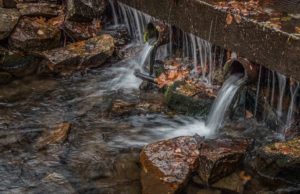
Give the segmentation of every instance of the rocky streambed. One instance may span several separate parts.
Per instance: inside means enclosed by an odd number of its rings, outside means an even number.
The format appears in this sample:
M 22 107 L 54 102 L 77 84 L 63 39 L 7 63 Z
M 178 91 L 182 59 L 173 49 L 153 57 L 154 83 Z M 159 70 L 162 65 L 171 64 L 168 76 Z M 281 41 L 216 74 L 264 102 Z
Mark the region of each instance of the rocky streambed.
M 91 1 L 80 0 L 52 1 L 0 0 L 0 187 L 0 193 L 92 193 L 115 194 L 165 194 L 180 193 L 184 194 L 237 193 L 298 193 L 300 189 L 300 142 L 297 132 L 297 122 L 293 125 L 295 130 L 290 132 L 285 140 L 278 136 L 278 131 L 269 128 L 280 125 L 269 118 L 271 124 L 259 123 L 253 115 L 255 92 L 253 85 L 241 89 L 249 91 L 244 110 L 241 104 L 235 105 L 218 133 L 213 133 L 205 126 L 205 120 L 220 86 L 209 87 L 194 80 L 186 79 L 192 60 L 175 54 L 167 59 L 163 58 L 155 61 L 156 84 L 143 81 L 134 75 L 136 70 L 148 71 L 148 62 L 142 64 L 149 56 L 150 47 L 134 39 L 132 26 L 112 25 L 115 21 L 121 21 L 121 17 L 114 18 L 112 3 L 105 0 Z M 212 74 L 214 83 L 221 85 L 224 81 L 221 69 Z M 117 10 L 127 10 L 129 18 L 143 17 L 141 13 L 132 14 L 126 6 Z M 204 66 L 199 72 L 208 73 Z M 125 22 L 139 23 L 125 18 Z M 263 99 L 257 103 L 262 107 Z M 146 21 L 147 17 L 137 21 Z

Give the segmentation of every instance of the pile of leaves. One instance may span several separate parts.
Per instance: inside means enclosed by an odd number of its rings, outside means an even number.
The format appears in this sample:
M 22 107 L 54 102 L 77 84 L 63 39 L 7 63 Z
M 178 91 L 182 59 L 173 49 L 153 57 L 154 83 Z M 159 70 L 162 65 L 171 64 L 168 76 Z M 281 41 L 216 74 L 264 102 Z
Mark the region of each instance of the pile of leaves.
M 185 84 L 180 85 L 176 90 L 180 93 L 185 95 L 188 96 L 201 96 L 202 94 L 205 96 L 214 97 L 214 99 L 217 95 L 217 92 L 219 88 L 219 86 L 209 86 L 201 81 L 200 81 L 197 79 L 191 79 L 185 81 Z
M 188 67 L 182 64 L 177 60 L 168 60 L 164 65 L 164 70 L 155 80 L 159 87 L 162 88 L 165 86 L 169 86 L 173 84 L 174 82 L 178 81 L 182 81 L 188 78 L 190 73 Z
M 259 4 L 259 1 L 257 0 L 243 1 L 243 2 L 232 0 L 234 1 L 224 1 L 218 2 L 215 8 L 220 10 L 224 10 L 231 13 L 236 15 L 243 16 L 259 15 L 263 13 L 264 13 L 263 10 Z

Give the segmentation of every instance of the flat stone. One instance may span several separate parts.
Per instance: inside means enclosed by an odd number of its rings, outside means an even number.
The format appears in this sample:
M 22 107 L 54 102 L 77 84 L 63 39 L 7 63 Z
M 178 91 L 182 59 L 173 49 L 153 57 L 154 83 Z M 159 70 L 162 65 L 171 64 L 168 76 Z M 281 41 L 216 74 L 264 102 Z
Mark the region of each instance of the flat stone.
M 160 193 L 171 194 L 179 192 L 186 184 L 188 181 L 192 172 L 196 169 L 198 164 L 197 160 L 199 156 L 199 146 L 202 140 L 201 138 L 188 136 L 184 136 L 168 140 L 165 140 L 147 145 L 142 151 L 140 158 L 143 167 L 142 174 L 142 180 L 143 194 L 155 194 Z
M 69 20 L 78 21 L 90 21 L 94 19 L 95 18 L 99 18 L 103 15 L 108 3 L 106 0 L 99 0 L 95 1 L 87 0 L 67 0 L 67 10 L 68 12 L 67 17 Z
M 10 34 L 14 28 L 17 24 L 20 16 L 20 13 L 15 9 L 8 9 L 0 8 L 0 40 L 7 38 Z
M 267 145 L 258 149 L 256 158 L 253 165 L 254 169 L 259 172 L 259 174 L 267 178 L 273 179 L 282 179 L 299 184 L 300 182 L 300 171 L 299 167 L 300 163 L 300 137 L 298 137 L 286 142 L 278 142 Z
M 102 29 L 102 25 L 100 21 L 99 20 L 95 20 L 92 22 L 76 22 L 67 20 L 63 23 L 63 27 L 68 36 L 69 36 L 74 40 L 85 40 L 95 36 L 99 34 Z
M 11 35 L 9 41 L 10 46 L 14 48 L 26 51 L 41 51 L 54 48 L 60 46 L 60 41 L 61 33 L 59 28 L 53 25 L 44 18 L 37 18 L 23 17 L 20 21 Z
M 39 137 L 35 146 L 36 148 L 41 149 L 51 144 L 59 144 L 64 142 L 67 138 L 71 128 L 71 124 L 66 122 L 58 125 L 58 127 L 52 130 L 45 130 L 43 134 Z
M 52 72 L 64 74 L 68 74 L 74 71 L 89 67 L 94 67 L 98 66 L 102 64 L 113 54 L 114 50 L 114 39 L 109 35 L 104 34 L 100 36 L 94 37 L 85 41 L 82 41 L 70 44 L 65 47 L 51 50 L 43 52 L 42 55 L 45 57 L 47 65 Z
M 48 3 L 18 3 L 17 6 L 22 16 L 34 16 L 50 17 L 54 17 L 58 16 L 61 11 L 62 7 L 60 5 Z
M 198 171 L 197 171 L 200 178 L 205 185 L 213 183 L 230 174 L 236 170 L 242 161 L 249 145 L 251 141 L 243 139 L 227 139 L 221 138 L 223 139 L 206 140 L 200 150 L 199 165 Z

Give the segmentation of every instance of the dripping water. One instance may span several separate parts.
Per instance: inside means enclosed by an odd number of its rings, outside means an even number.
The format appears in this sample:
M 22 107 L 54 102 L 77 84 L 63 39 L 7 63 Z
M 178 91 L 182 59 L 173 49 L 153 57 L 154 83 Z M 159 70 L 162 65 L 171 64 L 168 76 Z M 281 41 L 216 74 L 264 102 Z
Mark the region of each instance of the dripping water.
M 262 67 L 260 64 L 259 75 L 257 86 L 256 97 L 255 104 L 254 113 L 254 117 L 258 116 L 257 115 L 258 104 L 259 98 L 260 89 L 262 72 Z
M 291 99 L 288 112 L 286 124 L 287 128 L 291 127 L 292 124 L 294 120 L 293 116 L 294 116 L 295 99 L 298 91 L 299 89 L 299 82 L 297 82 L 296 86 L 290 85 L 290 89 Z
M 276 110 L 278 117 L 280 117 L 281 118 L 283 114 L 282 109 L 283 98 L 284 96 L 286 85 L 286 76 L 283 75 L 277 72 L 277 76 L 279 85 L 279 96 L 277 108 L 277 112 Z
M 118 25 L 119 23 L 118 22 L 118 18 L 117 14 L 114 0 L 109 0 L 109 4 L 110 4 L 113 16 L 114 25 Z

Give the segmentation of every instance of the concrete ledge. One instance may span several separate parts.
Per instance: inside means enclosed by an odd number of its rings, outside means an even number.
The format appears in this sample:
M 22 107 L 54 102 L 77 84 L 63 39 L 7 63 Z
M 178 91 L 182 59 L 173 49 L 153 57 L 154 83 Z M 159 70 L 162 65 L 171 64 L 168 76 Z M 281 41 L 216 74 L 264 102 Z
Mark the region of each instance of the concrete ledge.
M 230 25 L 226 25 L 227 12 L 215 9 L 214 5 L 211 0 L 117 0 L 150 15 L 173 25 L 187 32 L 190 32 L 217 45 L 237 52 L 243 57 L 247 58 L 252 61 L 290 77 L 300 80 L 300 37 L 290 32 L 271 28 L 263 23 L 247 17 L 242 17 L 242 20 L 239 24 L 234 21 Z

